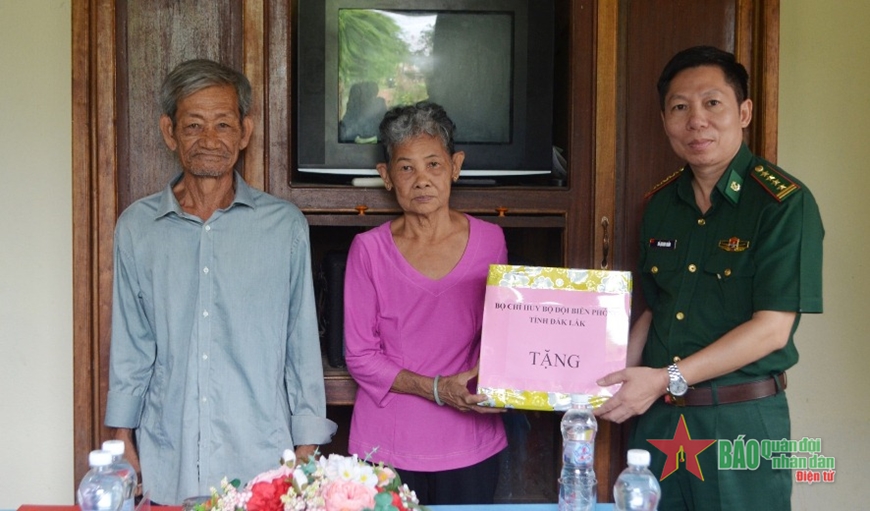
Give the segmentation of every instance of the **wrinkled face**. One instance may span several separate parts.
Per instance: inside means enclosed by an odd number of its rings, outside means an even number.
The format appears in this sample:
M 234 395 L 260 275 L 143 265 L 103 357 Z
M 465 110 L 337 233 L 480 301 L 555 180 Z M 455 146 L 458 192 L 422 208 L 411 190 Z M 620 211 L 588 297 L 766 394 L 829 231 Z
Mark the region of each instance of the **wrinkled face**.
M 239 117 L 238 100 L 235 90 L 231 85 L 207 87 L 178 101 L 175 126 L 167 115 L 162 116 L 160 122 L 161 130 L 165 142 L 169 148 L 177 153 L 181 164 L 185 172 L 198 177 L 220 177 L 231 173 L 240 153 L 248 144 L 253 126 L 252 118 L 246 117 L 243 122 Z
M 720 68 L 716 66 L 702 66 L 683 70 L 674 77 L 666 96 L 662 117 L 666 133 L 676 154 L 689 163 L 696 172 L 723 171 L 739 150 L 743 140 L 743 130 L 751 121 L 752 103 L 747 99 L 741 104 L 737 104 L 737 96 Z
M 391 161 L 387 164 L 378 164 L 378 170 L 388 190 L 394 188 L 399 205 L 405 212 L 425 215 L 433 213 L 443 208 L 449 208 L 449 202 L 451 183 L 458 179 L 464 157 L 464 152 L 457 152 L 451 157 L 444 145 L 438 137 L 422 135 L 413 138 L 393 148 Z

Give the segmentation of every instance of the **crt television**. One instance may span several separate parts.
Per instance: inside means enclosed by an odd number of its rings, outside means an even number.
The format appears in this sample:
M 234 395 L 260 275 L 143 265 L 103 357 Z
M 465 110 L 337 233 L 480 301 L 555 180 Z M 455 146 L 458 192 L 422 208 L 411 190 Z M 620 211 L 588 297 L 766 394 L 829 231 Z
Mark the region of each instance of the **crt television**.
M 377 142 L 377 129 L 385 111 L 392 106 L 426 100 L 442 105 L 456 125 L 456 149 L 466 153 L 462 176 L 519 176 L 550 173 L 552 168 L 553 64 L 554 0 L 298 0 L 297 109 L 297 151 L 299 172 L 356 176 L 377 175 L 375 165 L 384 159 L 383 149 Z

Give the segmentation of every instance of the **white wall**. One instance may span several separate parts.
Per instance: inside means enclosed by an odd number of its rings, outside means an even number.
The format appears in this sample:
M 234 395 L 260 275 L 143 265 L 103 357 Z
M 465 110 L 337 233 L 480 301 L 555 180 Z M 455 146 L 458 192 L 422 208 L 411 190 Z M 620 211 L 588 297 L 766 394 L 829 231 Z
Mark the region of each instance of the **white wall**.
M 71 227 L 70 55 L 71 33 L 69 0 L 0 0 L 0 187 L 0 509 L 15 508 L 24 503 L 69 504 L 73 502 Z M 810 186 L 818 199 L 827 231 L 825 262 L 825 314 L 804 317 L 797 339 L 802 359 L 790 375 L 789 398 L 792 406 L 793 438 L 821 438 L 823 455 L 836 457 L 837 473 L 835 484 L 796 485 L 793 500 L 795 510 L 866 508 L 857 496 L 867 494 L 860 475 L 868 453 L 870 402 L 862 391 L 870 385 L 870 370 L 864 369 L 870 359 L 870 311 L 865 311 L 860 297 L 870 289 L 867 260 L 870 256 L 870 171 L 863 168 L 870 158 L 866 119 L 870 116 L 870 70 L 866 56 L 870 54 L 870 3 L 857 0 L 781 0 L 781 71 L 779 163 Z
M 868 139 L 870 64 L 870 2 L 855 0 L 781 0 L 781 37 L 779 163 L 804 181 L 812 189 L 818 201 L 826 230 L 824 270 L 825 313 L 819 316 L 805 315 L 796 340 L 802 359 L 790 374 L 788 395 L 792 409 L 792 438 L 821 438 L 823 455 L 836 457 L 836 478 L 834 484 L 795 485 L 793 507 L 796 511 L 826 509 L 869 509 L 867 483 L 861 475 L 870 456 L 870 400 L 865 393 L 870 385 L 870 312 L 865 305 L 870 285 L 870 252 L 870 169 L 870 143 Z
M 0 191 L 0 508 L 14 508 L 24 503 L 72 503 L 73 473 L 72 377 L 71 204 L 71 13 L 69 0 L 0 0 Z

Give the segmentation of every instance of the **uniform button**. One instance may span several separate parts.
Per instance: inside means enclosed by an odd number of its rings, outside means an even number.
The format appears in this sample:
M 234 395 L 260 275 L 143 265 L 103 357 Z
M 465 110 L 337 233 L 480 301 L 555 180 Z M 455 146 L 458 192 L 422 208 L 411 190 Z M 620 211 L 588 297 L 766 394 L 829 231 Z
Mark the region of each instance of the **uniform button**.
M 679 311 L 676 315 L 676 319 L 681 321 L 683 320 L 685 316 L 684 313 L 680 312 Z
M 208 359 L 208 355 L 207 354 L 203 354 L 202 357 L 203 360 L 207 360 Z
M 203 314 L 202 312 L 203 317 L 208 317 L 209 315 L 208 311 L 203 311 Z
M 659 271 L 657 266 L 652 266 L 650 270 L 652 274 L 657 274 L 658 272 Z
M 208 267 L 204 267 L 203 269 L 203 273 L 207 274 L 209 273 L 209 269 Z
M 696 265 L 692 264 L 691 263 L 688 267 L 688 271 L 693 273 L 696 272 L 697 268 Z
M 211 229 L 210 225 L 206 225 L 205 228 L 206 231 L 210 231 Z
M 698 225 L 703 226 L 706 224 L 705 219 L 701 218 L 700 217 L 697 221 Z
M 732 272 L 731 269 L 725 269 L 724 272 L 723 272 L 726 277 L 731 275 Z
M 203 397 L 202 400 L 203 403 L 205 403 L 209 400 L 208 399 L 207 397 Z

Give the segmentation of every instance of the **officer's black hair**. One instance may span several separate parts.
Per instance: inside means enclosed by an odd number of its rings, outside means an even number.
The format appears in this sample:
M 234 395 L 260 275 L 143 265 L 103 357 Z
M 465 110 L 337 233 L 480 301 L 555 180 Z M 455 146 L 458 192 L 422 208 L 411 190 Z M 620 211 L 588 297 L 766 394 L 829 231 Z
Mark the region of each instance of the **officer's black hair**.
M 681 51 L 672 57 L 663 70 L 658 80 L 657 87 L 661 109 L 664 111 L 666 97 L 672 81 L 677 74 L 686 69 L 704 66 L 712 66 L 719 67 L 724 73 L 726 82 L 732 87 L 737 98 L 738 105 L 742 104 L 748 97 L 748 73 L 744 66 L 738 62 L 733 54 L 712 46 L 696 46 Z

